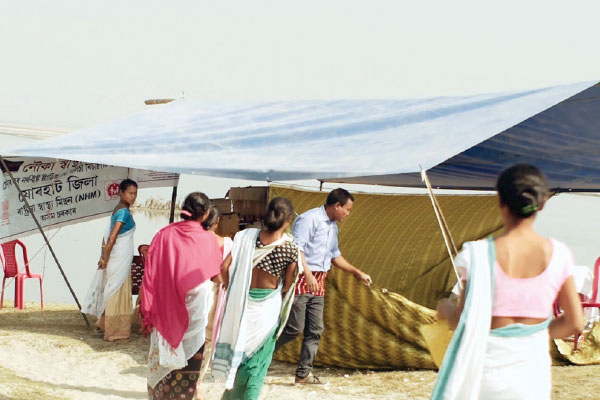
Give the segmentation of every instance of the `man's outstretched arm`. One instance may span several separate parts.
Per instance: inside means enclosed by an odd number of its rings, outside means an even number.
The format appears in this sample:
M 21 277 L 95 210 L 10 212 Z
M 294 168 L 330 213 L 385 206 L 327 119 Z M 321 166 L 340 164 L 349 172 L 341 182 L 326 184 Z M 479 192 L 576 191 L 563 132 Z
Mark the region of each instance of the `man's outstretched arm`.
M 346 272 L 353 274 L 356 278 L 360 280 L 367 285 L 371 285 L 372 281 L 370 276 L 354 266 L 347 261 L 344 257 L 340 255 L 332 259 L 332 264 L 338 268 Z

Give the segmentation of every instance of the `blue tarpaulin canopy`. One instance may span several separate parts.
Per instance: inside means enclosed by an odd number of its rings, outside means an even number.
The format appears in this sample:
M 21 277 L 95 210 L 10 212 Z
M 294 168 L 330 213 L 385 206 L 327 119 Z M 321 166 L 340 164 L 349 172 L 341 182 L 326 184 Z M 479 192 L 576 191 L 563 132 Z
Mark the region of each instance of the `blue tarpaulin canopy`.
M 600 151 L 600 85 L 597 84 L 489 138 L 450 158 L 428 170 L 429 178 L 436 187 L 451 189 L 468 189 L 493 190 L 496 177 L 505 168 L 516 163 L 527 162 L 535 165 L 545 172 L 552 188 L 558 192 L 564 191 L 593 192 L 600 191 L 600 159 L 597 155 Z M 328 180 L 335 182 L 360 183 L 410 187 L 423 187 L 419 173 L 402 173 L 396 174 Z
M 595 154 L 600 148 L 600 86 L 593 81 L 528 91 L 460 97 L 444 97 L 410 100 L 344 100 L 284 101 L 257 103 L 193 103 L 181 100 L 119 120 L 6 151 L 6 155 L 60 158 L 150 170 L 258 180 L 320 179 L 324 181 L 409 186 L 422 186 L 418 172 L 421 167 L 428 169 L 431 182 L 436 187 L 466 189 L 491 189 L 501 169 L 517 162 L 528 162 L 539 166 L 548 176 L 552 187 L 562 190 L 600 191 L 600 158 Z

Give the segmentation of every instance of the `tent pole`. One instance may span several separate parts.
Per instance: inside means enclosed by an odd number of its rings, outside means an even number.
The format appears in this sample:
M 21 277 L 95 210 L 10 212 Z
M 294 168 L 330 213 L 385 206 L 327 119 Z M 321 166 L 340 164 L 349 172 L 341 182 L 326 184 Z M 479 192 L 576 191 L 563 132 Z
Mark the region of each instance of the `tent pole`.
M 438 210 L 439 215 L 442 222 L 442 226 L 445 231 L 448 238 L 451 246 L 454 252 L 453 254 L 456 255 L 458 254 L 458 251 L 454 241 L 450 233 L 449 228 L 437 199 L 434 195 L 428 177 L 426 177 L 426 181 L 428 186 L 428 190 L 429 190 L 431 194 L 431 198 L 434 203 L 434 207 Z
M 176 185 L 177 186 L 173 186 L 172 195 L 170 212 L 169 223 L 173 223 L 174 221 L 175 207 L 177 195 L 177 190 L 178 186 Z
M 459 287 L 461 290 L 463 289 L 459 274 L 456 266 L 454 260 L 454 255 L 452 250 L 453 248 L 455 253 L 457 252 L 456 247 L 452 238 L 448 227 L 444 217 L 437 201 L 434 195 L 427 175 L 425 170 L 421 169 L 421 176 L 423 181 L 426 185 L 430 199 L 432 203 L 433 208 L 440 227 L 453 269 L 456 276 Z
M 88 327 L 92 327 L 91 326 L 85 314 L 81 312 L 81 306 L 78 299 L 73 290 L 51 245 L 44 231 L 36 217 L 34 212 L 29 212 L 33 219 L 44 239 L 67 285 L 76 303 L 85 322 Z M 20 194 L 22 193 L 17 181 L 16 180 L 6 164 L 4 159 L 0 154 L 0 161 L 6 172 L 8 173 L 11 180 Z M 31 209 L 26 197 L 22 196 L 24 202 L 28 209 Z

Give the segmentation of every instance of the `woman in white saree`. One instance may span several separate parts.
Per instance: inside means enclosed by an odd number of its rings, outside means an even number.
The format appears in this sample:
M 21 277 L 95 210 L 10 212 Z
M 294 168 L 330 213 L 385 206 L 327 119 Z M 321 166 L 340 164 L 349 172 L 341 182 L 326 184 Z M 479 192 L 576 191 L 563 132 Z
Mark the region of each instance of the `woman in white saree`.
M 120 183 L 119 190 L 120 200 L 114 210 L 103 238 L 100 258 L 97 269 L 85 300 L 82 312 L 93 315 L 98 318 L 96 325 L 98 330 L 104 332 L 104 340 L 113 341 L 130 338 L 132 310 L 131 277 L 130 273 L 134 250 L 133 238 L 135 230 L 135 223 L 129 209 L 136 199 L 137 195 L 137 182 L 126 178 Z
M 222 399 L 240 399 L 249 400 L 258 399 L 274 352 L 276 340 L 285 326 L 293 300 L 294 286 L 299 274 L 301 262 L 300 253 L 291 236 L 285 233 L 293 217 L 293 207 L 290 201 L 284 198 L 275 198 L 269 203 L 264 220 L 265 229 L 246 229 L 235 236 L 232 253 L 223 262 L 223 279 L 227 287 L 227 297 L 214 359 L 212 371 L 214 377 L 224 377 L 226 389 Z
M 583 322 L 581 307 L 571 272 L 573 258 L 567 246 L 556 240 L 543 237 L 534 232 L 533 224 L 536 215 L 543 207 L 549 192 L 544 176 L 535 166 L 519 164 L 505 170 L 498 178 L 497 187 L 501 215 L 505 223 L 505 231 L 498 237 L 465 243 L 456 260 L 456 266 L 462 269 L 463 290 L 458 306 L 446 298 L 438 304 L 438 318 L 448 319 L 450 326 L 457 328 L 444 357 L 432 396 L 433 399 L 549 399 L 551 394 L 549 338 L 564 338 L 582 330 Z M 551 320 L 552 306 L 557 297 L 563 310 L 561 315 Z

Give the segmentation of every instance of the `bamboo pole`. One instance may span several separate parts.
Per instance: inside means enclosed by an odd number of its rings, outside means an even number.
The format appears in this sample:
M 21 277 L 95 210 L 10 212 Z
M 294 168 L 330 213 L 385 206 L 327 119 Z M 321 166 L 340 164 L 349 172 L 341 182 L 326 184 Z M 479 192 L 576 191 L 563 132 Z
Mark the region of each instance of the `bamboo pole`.
M 170 212 L 169 223 L 173 223 L 174 221 L 175 208 L 177 195 L 178 186 L 173 186 L 172 195 Z
M 176 99 L 149 99 L 144 101 L 145 104 L 148 105 L 165 104 L 173 101 Z
M 421 177 L 427 188 L 428 192 L 438 223 L 440 227 L 453 269 L 457 279 L 458 284 L 461 290 L 463 289 L 458 271 L 454 261 L 454 256 L 458 253 L 454 242 L 452 238 L 446 221 L 444 217 L 438 202 L 433 193 L 431 185 L 425 170 L 421 168 Z

